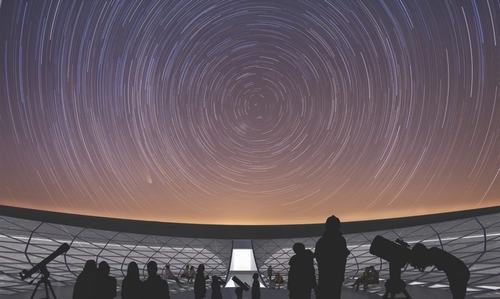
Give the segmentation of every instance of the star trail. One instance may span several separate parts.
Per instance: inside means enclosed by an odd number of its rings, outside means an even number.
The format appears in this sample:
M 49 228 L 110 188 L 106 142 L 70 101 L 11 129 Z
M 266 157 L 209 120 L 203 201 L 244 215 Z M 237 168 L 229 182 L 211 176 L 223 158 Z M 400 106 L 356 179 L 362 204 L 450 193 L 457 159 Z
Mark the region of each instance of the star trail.
M 38 1 L 0 0 L 0 204 L 39 209 L 111 217 L 178 222 L 236 224 L 322 223 L 333 212 L 343 220 L 377 219 L 500 205 L 500 0 L 336 1 L 332 0 L 256 1 L 251 0 L 177 1 Z

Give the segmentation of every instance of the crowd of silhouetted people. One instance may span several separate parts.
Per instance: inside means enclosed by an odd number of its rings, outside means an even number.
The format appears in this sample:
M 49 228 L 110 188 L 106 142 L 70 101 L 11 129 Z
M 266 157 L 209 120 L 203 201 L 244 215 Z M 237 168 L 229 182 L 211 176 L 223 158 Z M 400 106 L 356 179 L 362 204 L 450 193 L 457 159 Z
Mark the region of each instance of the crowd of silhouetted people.
M 350 253 L 347 247 L 347 243 L 340 230 L 341 226 L 340 220 L 336 216 L 332 216 L 327 219 L 324 233 L 317 242 L 314 251 L 307 249 L 303 243 L 294 243 L 293 248 L 294 254 L 289 261 L 289 270 L 286 284 L 290 299 L 310 299 L 313 293 L 317 299 L 340 299 L 343 285 L 347 258 Z M 423 243 L 416 243 L 411 250 L 411 265 L 421 271 L 428 267 L 433 266 L 445 272 L 449 282 L 449 287 L 454 299 L 461 299 L 465 298 L 467 284 L 470 276 L 468 268 L 460 259 L 437 247 L 427 248 Z M 100 262 L 98 266 L 94 260 L 90 260 L 85 263 L 84 269 L 78 277 L 74 286 L 73 299 L 106 299 L 115 298 L 117 294 L 117 280 L 110 275 L 110 266 L 104 261 Z M 137 263 L 131 262 L 128 266 L 126 277 L 122 281 L 121 299 L 166 299 L 170 298 L 168 282 L 158 274 L 157 262 L 151 261 L 146 264 L 148 276 L 146 280 L 141 280 Z M 206 298 L 207 294 L 206 286 L 208 277 L 205 273 L 205 267 L 202 263 L 197 269 L 188 264 L 183 270 L 179 277 L 186 279 L 188 284 L 194 283 L 194 299 Z M 371 265 L 356 279 L 353 285 L 354 289 L 358 290 L 361 284 L 365 290 L 369 284 L 379 284 L 379 272 Z M 244 292 L 251 289 L 251 299 L 261 299 L 259 273 L 254 273 L 252 286 L 236 287 L 235 292 L 236 298 L 243 298 Z M 226 282 L 214 274 L 210 283 L 212 299 L 222 299 L 221 289 Z M 274 272 L 270 265 L 266 272 L 270 287 L 279 289 L 285 282 L 282 275 Z M 165 278 L 175 280 L 177 284 L 181 285 L 179 278 L 173 274 L 168 263 L 165 267 Z M 318 275 L 317 277 L 313 260 L 317 262 Z
M 77 278 L 73 292 L 73 299 L 108 299 L 115 298 L 117 294 L 117 282 L 115 278 L 110 275 L 110 268 L 107 262 L 103 261 L 97 266 L 95 260 L 88 260 L 85 264 L 83 270 Z M 148 276 L 146 280 L 142 281 L 140 277 L 138 265 L 134 262 L 129 263 L 126 275 L 122 283 L 121 298 L 126 299 L 154 299 L 158 298 L 166 299 L 170 298 L 168 283 L 158 275 L 158 267 L 156 262 L 150 261 L 147 265 Z

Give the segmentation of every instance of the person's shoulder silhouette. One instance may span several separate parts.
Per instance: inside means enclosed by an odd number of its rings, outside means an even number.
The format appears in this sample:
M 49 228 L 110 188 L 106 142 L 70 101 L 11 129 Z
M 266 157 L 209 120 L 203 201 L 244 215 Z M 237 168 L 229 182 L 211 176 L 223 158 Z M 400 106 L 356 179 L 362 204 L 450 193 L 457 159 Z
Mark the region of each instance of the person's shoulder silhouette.
M 122 299 L 137 299 L 141 298 L 144 294 L 143 293 L 143 284 L 140 279 L 139 270 L 137 263 L 131 262 L 128 266 L 126 275 L 122 283 L 122 288 L 121 295 Z
M 96 298 L 101 299 L 108 299 L 116 297 L 116 287 L 117 283 L 115 278 L 110 276 L 110 267 L 108 263 L 104 261 L 99 263 L 97 273 L 97 277 Z
M 157 263 L 151 260 L 147 265 L 148 277 L 144 283 L 143 288 L 144 286 L 144 294 L 143 298 L 152 299 L 169 299 L 170 297 L 168 283 L 164 280 L 157 274 L 158 268 Z
M 87 260 L 82 271 L 78 276 L 75 283 L 73 291 L 72 299 L 88 299 L 95 298 L 95 293 L 97 269 L 97 263 L 93 260 Z

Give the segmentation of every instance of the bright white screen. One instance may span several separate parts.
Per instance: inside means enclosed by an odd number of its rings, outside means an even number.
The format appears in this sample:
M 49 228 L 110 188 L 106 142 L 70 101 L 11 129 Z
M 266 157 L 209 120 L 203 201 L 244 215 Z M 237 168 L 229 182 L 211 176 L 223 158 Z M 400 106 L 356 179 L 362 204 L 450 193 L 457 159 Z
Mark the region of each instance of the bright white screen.
M 252 249 L 233 249 L 233 253 L 232 255 L 230 271 L 256 271 L 257 269 L 254 258 Z

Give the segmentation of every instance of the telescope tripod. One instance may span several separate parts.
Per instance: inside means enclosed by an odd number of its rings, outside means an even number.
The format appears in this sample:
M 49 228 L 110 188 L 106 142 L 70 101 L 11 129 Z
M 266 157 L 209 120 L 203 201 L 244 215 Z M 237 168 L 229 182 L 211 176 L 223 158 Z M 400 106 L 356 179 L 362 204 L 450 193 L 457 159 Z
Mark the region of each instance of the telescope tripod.
M 51 293 L 53 299 L 57 299 L 49 278 L 50 274 L 46 267 L 41 268 L 41 277 L 36 284 L 36 285 L 32 293 L 31 298 L 32 299 L 35 297 L 37 291 L 41 284 L 44 284 L 45 294 L 45 298 L 41 298 L 44 299 L 51 299 L 50 295 Z
M 397 263 L 390 262 L 389 264 L 390 270 L 390 278 L 386 281 L 385 286 L 386 290 L 383 296 L 384 299 L 391 298 L 396 298 L 397 294 L 403 294 L 405 299 L 411 299 L 411 297 L 407 291 L 405 282 L 401 278 L 401 265 Z

